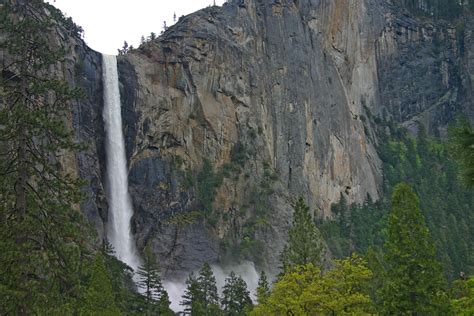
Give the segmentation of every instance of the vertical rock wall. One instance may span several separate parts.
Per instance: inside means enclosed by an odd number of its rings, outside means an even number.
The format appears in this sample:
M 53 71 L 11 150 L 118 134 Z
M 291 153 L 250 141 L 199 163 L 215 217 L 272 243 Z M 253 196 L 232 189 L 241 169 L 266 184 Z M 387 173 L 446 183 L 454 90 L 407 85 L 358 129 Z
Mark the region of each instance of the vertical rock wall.
M 150 243 L 160 256 L 163 269 L 169 276 L 180 275 L 200 267 L 203 262 L 222 262 L 249 259 L 266 268 L 276 269 L 291 219 L 291 200 L 302 195 L 318 217 L 331 217 L 330 205 L 344 196 L 349 202 L 361 202 L 369 195 L 374 199 L 381 198 L 381 163 L 375 150 L 378 140 L 372 128 L 375 117 L 401 123 L 416 132 L 418 122 L 424 123 L 432 133 L 444 134 L 447 122 L 460 112 L 473 116 L 473 38 L 472 17 L 467 17 L 463 28 L 444 22 L 419 19 L 383 0 L 233 0 L 221 7 L 211 7 L 182 18 L 159 38 L 119 58 L 119 68 L 130 185 L 135 211 L 133 227 L 139 249 Z M 86 91 L 86 97 L 77 103 L 70 117 L 78 139 L 90 146 L 68 162 L 89 185 L 84 188 L 87 196 L 82 208 L 101 236 L 107 217 L 103 178 L 104 166 L 101 71 L 100 55 L 90 50 L 80 40 L 74 39 L 62 72 L 65 78 Z M 212 168 L 212 173 L 202 171 L 206 160 Z M 213 190 L 203 191 L 213 180 L 217 183 Z M 203 199 L 211 199 L 212 210 L 207 209 Z

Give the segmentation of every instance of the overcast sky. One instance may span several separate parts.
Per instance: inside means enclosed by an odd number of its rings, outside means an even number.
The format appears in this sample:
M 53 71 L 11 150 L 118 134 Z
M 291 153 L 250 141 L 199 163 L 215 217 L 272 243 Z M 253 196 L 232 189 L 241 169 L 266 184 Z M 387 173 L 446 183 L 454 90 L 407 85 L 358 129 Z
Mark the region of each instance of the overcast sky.
M 136 47 L 139 43 L 140 39 L 142 35 L 147 36 L 152 32 L 159 34 L 163 27 L 163 21 L 166 21 L 168 26 L 173 24 L 173 16 L 175 11 L 178 18 L 182 15 L 188 14 L 213 4 L 213 0 L 55 0 L 46 0 L 58 8 L 67 16 L 72 17 L 76 24 L 82 26 L 85 31 L 85 40 L 90 47 L 100 52 L 110 54 L 117 54 L 117 49 L 123 46 L 124 40 Z M 222 5 L 225 0 L 215 0 L 217 5 Z

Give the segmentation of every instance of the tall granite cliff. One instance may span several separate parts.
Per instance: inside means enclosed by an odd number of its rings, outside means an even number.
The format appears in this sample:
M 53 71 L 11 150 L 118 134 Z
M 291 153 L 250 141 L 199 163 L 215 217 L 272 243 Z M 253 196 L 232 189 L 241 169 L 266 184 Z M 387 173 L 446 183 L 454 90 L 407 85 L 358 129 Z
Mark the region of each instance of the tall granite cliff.
M 332 217 L 330 206 L 343 196 L 350 202 L 362 202 L 368 195 L 377 200 L 383 195 L 381 163 L 376 150 L 378 142 L 374 127 L 378 120 L 396 121 L 415 132 L 420 121 L 433 133 L 443 135 L 448 121 L 461 112 L 473 117 L 474 52 L 473 17 L 468 14 L 462 28 L 443 21 L 416 17 L 385 0 L 231 0 L 222 7 L 210 7 L 182 18 L 156 40 L 150 41 L 119 57 L 119 71 L 130 186 L 134 207 L 133 228 L 139 250 L 149 243 L 160 257 L 162 267 L 168 276 L 176 276 L 200 267 L 203 262 L 225 263 L 248 259 L 269 270 L 276 270 L 291 220 L 291 202 L 294 197 L 303 196 L 319 218 Z M 107 220 L 104 186 L 103 141 L 100 56 L 77 41 L 68 59 L 69 81 L 86 89 L 87 98 L 79 103 L 72 115 L 78 138 L 89 143 L 91 147 L 76 156 L 79 175 L 90 182 L 82 210 L 95 223 L 100 235 Z
M 339 60 L 341 51 L 350 47 L 335 48 L 324 35 L 327 22 L 316 19 L 327 14 L 340 15 L 334 8 L 323 4 L 261 1 L 248 1 L 205 10 L 184 18 L 160 38 L 127 55 L 122 62 L 125 110 L 137 116 L 127 127 L 130 162 L 130 186 L 136 209 L 135 225 L 139 245 L 151 242 L 173 268 L 187 270 L 198 267 L 202 261 L 214 261 L 241 253 L 250 260 L 262 260 L 274 268 L 277 264 L 291 217 L 291 197 L 302 195 L 321 216 L 330 216 L 330 204 L 339 200 L 341 194 L 347 195 L 349 201 L 362 201 L 369 193 L 374 199 L 380 196 L 380 164 L 373 144 L 365 134 L 361 116 L 363 99 L 375 106 L 372 85 L 360 89 L 358 78 L 347 80 L 340 74 L 360 71 L 352 68 L 365 68 L 359 73 L 375 76 L 375 72 L 356 58 L 351 66 Z M 208 159 L 216 174 L 234 161 L 237 150 L 243 157 L 240 168 L 234 168 L 212 192 L 212 207 L 193 224 L 182 227 L 166 222 L 171 217 L 205 207 L 198 191 L 206 184 L 199 182 L 187 189 L 180 180 L 179 171 L 187 173 L 200 170 L 204 159 Z M 334 30 L 334 40 L 350 35 Z M 351 44 L 341 39 L 347 45 L 361 46 L 362 56 L 364 42 Z M 340 14 L 341 23 L 345 23 L 346 15 Z M 136 73 L 136 83 L 131 73 Z M 183 162 L 177 167 L 176 160 Z

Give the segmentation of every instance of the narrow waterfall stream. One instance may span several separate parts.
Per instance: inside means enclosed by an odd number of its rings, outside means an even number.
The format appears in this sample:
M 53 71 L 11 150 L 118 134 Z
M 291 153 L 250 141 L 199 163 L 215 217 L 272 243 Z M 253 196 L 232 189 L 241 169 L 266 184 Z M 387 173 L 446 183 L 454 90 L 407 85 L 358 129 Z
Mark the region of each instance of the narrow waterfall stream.
M 106 142 L 106 179 L 108 208 L 108 217 L 107 236 L 109 241 L 113 246 L 115 250 L 117 258 L 127 264 L 135 270 L 139 265 L 139 260 L 136 249 L 135 242 L 130 227 L 130 222 L 133 215 L 133 210 L 128 188 L 128 175 L 124 139 L 122 127 L 121 107 L 116 56 L 110 55 L 102 55 L 103 63 L 103 74 L 104 96 L 103 119 L 105 124 Z

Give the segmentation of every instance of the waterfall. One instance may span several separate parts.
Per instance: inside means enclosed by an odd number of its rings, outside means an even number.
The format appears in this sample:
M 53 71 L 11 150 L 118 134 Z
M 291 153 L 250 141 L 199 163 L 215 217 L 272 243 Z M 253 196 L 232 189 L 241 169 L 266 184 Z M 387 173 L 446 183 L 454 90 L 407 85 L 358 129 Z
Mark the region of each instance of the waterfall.
M 108 217 L 107 236 L 109 241 L 113 246 L 115 250 L 117 258 L 127 264 L 135 270 L 139 265 L 139 259 L 136 251 L 136 247 L 130 227 L 130 222 L 133 215 L 133 210 L 128 188 L 128 175 L 124 139 L 122 127 L 121 109 L 116 56 L 108 55 L 102 55 L 103 63 L 103 75 L 104 97 L 103 119 L 105 124 L 106 142 L 106 174 L 107 198 L 109 207 L 108 212 Z

